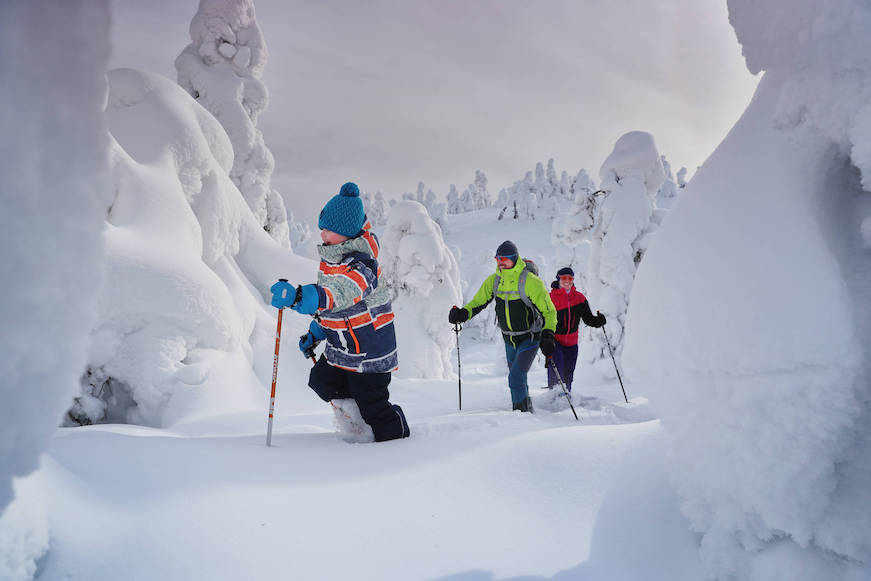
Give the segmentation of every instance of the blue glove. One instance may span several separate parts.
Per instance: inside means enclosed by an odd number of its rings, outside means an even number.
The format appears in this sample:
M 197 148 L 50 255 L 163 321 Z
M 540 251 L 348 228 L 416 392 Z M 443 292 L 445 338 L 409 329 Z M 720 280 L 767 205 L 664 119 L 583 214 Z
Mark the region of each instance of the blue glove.
M 270 289 L 273 295 L 271 302 L 272 306 L 279 309 L 290 307 L 295 297 L 296 291 L 293 285 L 289 284 L 286 279 L 280 279 L 279 282 L 275 283 Z
M 316 321 L 312 321 L 308 332 L 300 337 L 299 344 L 298 343 L 300 351 L 307 357 L 314 357 L 314 350 L 318 343 L 326 338 L 326 335 L 323 329 Z
M 321 341 L 326 339 L 326 333 L 324 329 L 318 322 L 313 320 L 310 324 L 309 329 L 309 333 L 313 336 L 315 341 Z
M 299 301 L 291 307 L 294 311 L 304 314 L 310 315 L 315 313 L 318 309 L 319 297 L 316 284 L 310 284 L 300 287 L 301 295 Z

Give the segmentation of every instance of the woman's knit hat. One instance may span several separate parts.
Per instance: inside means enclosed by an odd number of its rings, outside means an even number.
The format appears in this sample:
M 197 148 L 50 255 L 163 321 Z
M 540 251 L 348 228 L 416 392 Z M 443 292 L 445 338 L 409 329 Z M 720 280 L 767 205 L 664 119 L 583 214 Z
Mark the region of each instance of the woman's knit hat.
M 574 277 L 575 275 L 574 271 L 569 267 L 564 267 L 558 271 L 556 275 L 558 279 L 561 276 L 570 276 Z
M 363 228 L 366 222 L 366 217 L 358 186 L 352 182 L 348 182 L 341 187 L 340 192 L 329 200 L 320 213 L 317 228 L 329 230 L 350 238 L 357 236 Z

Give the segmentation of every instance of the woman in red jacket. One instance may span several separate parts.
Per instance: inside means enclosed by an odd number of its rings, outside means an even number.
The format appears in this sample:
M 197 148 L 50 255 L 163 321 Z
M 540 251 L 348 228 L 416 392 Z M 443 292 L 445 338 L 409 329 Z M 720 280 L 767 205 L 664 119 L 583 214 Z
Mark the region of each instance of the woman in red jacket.
M 552 285 L 550 296 L 557 311 L 557 322 L 555 334 L 556 347 L 552 355 L 552 359 L 568 391 L 571 391 L 572 383 L 578 352 L 578 331 L 579 323 L 582 319 L 586 325 L 592 327 L 602 327 L 606 322 L 606 317 L 598 311 L 596 317 L 592 313 L 586 297 L 574 287 L 574 273 L 571 268 L 566 267 L 559 270 L 555 281 Z M 552 367 L 548 365 L 548 387 L 552 388 L 560 384 Z

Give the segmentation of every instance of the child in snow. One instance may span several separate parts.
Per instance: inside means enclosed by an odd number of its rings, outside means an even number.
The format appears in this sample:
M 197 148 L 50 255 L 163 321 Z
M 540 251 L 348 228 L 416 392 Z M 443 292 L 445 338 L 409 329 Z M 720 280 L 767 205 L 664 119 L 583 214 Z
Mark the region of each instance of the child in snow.
M 273 305 L 277 308 L 289 307 L 300 313 L 315 315 L 307 333 L 300 338 L 299 348 L 308 357 L 318 343 L 326 338 L 325 352 L 310 371 L 309 385 L 321 399 L 333 405 L 340 426 L 356 414 L 348 399 L 353 399 L 363 420 L 371 427 L 375 440 L 380 441 L 408 437 L 410 432 L 402 408 L 390 403 L 388 386 L 398 363 L 396 341 L 393 322 L 394 316 L 386 287 L 379 284 L 380 268 L 377 261 L 380 246 L 366 217 L 356 184 L 349 182 L 342 186 L 339 194 L 330 199 L 321 211 L 318 222 L 323 243 L 317 247 L 321 259 L 317 284 L 308 284 L 295 288 L 282 280 L 272 286 Z
M 517 248 L 511 241 L 505 241 L 497 249 L 495 258 L 497 271 L 486 279 L 470 302 L 461 308 L 452 307 L 449 314 L 449 321 L 454 324 L 464 322 L 481 311 L 495 298 L 498 324 L 502 332 L 509 369 L 508 381 L 514 410 L 533 412 L 531 399 L 528 394 L 527 375 L 539 347 L 546 357 L 551 355 L 554 349 L 554 332 L 556 324 L 556 311 L 542 280 L 527 269 L 525 262 L 519 256 Z
M 593 317 L 587 298 L 574 287 L 574 271 L 566 266 L 558 271 L 550 293 L 551 299 L 557 311 L 557 319 L 555 336 L 556 346 L 552 356 L 552 362 L 556 367 L 568 391 L 570 392 L 578 353 L 578 330 L 580 319 L 589 327 L 602 327 L 606 322 L 605 316 L 597 311 L 597 315 Z M 552 388 L 560 384 L 552 366 L 547 365 L 548 387 Z

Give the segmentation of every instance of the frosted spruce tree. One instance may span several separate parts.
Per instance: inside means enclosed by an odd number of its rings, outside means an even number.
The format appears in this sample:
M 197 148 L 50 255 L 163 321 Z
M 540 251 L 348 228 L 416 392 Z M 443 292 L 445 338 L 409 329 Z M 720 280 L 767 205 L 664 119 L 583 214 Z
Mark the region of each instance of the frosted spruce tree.
M 621 352 L 625 318 L 635 274 L 649 242 L 649 233 L 656 223 L 652 221 L 654 215 L 655 197 L 666 177 L 652 134 L 634 130 L 622 136 L 617 141 L 612 152 L 600 167 L 600 188 L 608 193 L 599 204 L 591 239 L 589 258 L 584 272 L 588 295 L 593 305 L 607 316 L 606 331 L 616 355 Z M 609 359 L 602 371 L 613 372 L 607 346 L 601 331 L 584 335 L 580 352 L 588 363 Z
M 565 185 L 573 199 L 570 205 L 553 219 L 551 229 L 551 241 L 555 248 L 555 261 L 561 267 L 567 266 L 574 269 L 576 278 L 575 285 L 581 292 L 587 293 L 588 283 L 586 273 L 587 266 L 590 255 L 592 234 L 597 222 L 599 214 L 598 204 L 604 192 L 597 191 L 595 184 L 586 171 L 582 168 L 570 184 L 564 171 Z
M 450 376 L 452 368 L 451 355 L 455 340 L 451 326 L 446 323 L 445 305 L 461 304 L 460 277 L 458 262 L 445 244 L 440 227 L 431 219 L 423 205 L 411 200 L 404 200 L 394 204 L 385 231 L 380 238 L 382 250 L 379 258 L 386 281 L 392 291 L 400 366 L 400 373 L 410 377 L 445 378 Z
M 292 239 L 286 209 L 280 194 L 270 186 L 274 166 L 274 158 L 264 142 L 262 133 L 257 127 L 258 116 L 268 105 L 268 91 L 260 80 L 268 58 L 268 51 L 256 19 L 253 0 L 200 0 L 199 7 L 190 24 L 191 42 L 175 60 L 179 84 L 203 106 L 217 118 L 228 134 L 233 145 L 234 158 L 230 176 L 263 228 L 284 247 L 294 242 L 298 247 L 304 244 L 310 235 L 304 226 L 295 227 Z
M 387 219 L 387 207 L 382 193 L 379 190 L 374 197 L 368 192 L 364 192 L 361 197 L 366 215 L 373 227 L 386 225 Z
M 673 173 L 670 164 L 663 155 L 661 159 L 665 175 L 665 179 L 660 189 L 656 195 L 656 205 L 658 209 L 667 209 L 671 208 L 678 196 L 681 190 Z M 680 168 L 685 176 L 686 168 Z

